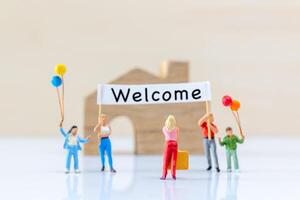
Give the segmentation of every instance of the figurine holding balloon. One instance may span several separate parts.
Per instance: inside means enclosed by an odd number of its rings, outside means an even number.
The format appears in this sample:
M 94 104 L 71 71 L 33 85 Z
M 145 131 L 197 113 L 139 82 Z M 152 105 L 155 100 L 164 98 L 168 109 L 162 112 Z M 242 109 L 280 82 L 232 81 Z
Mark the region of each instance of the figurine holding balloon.
M 240 102 L 237 100 L 233 100 L 230 96 L 226 95 L 224 97 L 223 95 L 222 102 L 225 107 L 230 107 L 231 110 L 236 122 L 237 122 L 238 127 L 241 135 L 241 137 L 245 137 L 244 136 L 241 126 L 240 118 L 238 110 L 240 109 Z
M 52 78 L 51 84 L 52 82 L 53 87 L 55 87 L 57 92 L 59 104 L 61 117 L 61 121 L 65 120 L 64 119 L 64 75 L 66 72 L 66 66 L 63 64 L 57 64 L 55 67 L 54 72 L 55 70 L 56 76 L 55 74 Z M 60 92 L 59 87 L 62 86 L 62 95 L 61 97 Z

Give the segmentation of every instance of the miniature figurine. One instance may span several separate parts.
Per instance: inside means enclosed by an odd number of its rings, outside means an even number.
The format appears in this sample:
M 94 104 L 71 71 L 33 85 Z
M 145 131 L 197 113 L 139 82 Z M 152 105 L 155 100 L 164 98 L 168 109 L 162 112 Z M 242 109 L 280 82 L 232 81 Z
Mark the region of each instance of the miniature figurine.
M 108 137 L 112 134 L 112 130 L 111 127 L 108 123 L 108 119 L 106 115 L 105 114 L 101 114 L 99 118 L 98 124 L 95 126 L 94 131 L 96 133 L 98 133 L 98 137 L 100 140 L 99 148 L 99 152 L 102 164 L 102 166 L 101 171 L 105 171 L 105 152 L 107 156 L 110 168 L 110 170 L 112 173 L 116 173 L 116 171 L 113 167 L 112 151 L 110 138 Z M 98 130 L 99 128 L 99 132 Z
M 212 156 L 214 160 L 217 173 L 218 172 L 220 172 L 217 154 L 216 151 L 216 145 L 214 137 L 218 133 L 218 129 L 216 125 L 212 122 L 214 122 L 214 118 L 213 114 L 209 113 L 205 115 L 198 121 L 198 124 L 201 129 L 202 134 L 203 136 L 203 140 L 206 158 L 207 158 L 208 166 L 207 171 L 210 171 L 212 168 L 211 153 L 211 149 L 212 151 Z M 210 131 L 210 139 L 209 136 L 209 129 Z M 208 125 L 207 126 L 208 123 L 206 122 L 209 122 L 209 128 Z
M 220 136 L 219 138 L 219 142 L 221 146 L 224 146 L 225 144 L 226 150 L 227 167 L 227 171 L 230 172 L 231 172 L 231 158 L 233 158 L 233 161 L 235 170 L 239 170 L 239 166 L 237 154 L 236 148 L 237 150 L 237 143 L 238 143 L 242 144 L 244 141 L 244 135 L 242 135 L 242 139 L 241 139 L 235 135 L 234 135 L 231 127 L 227 127 L 226 130 L 227 137 L 226 135 L 223 139 L 223 141 Z
M 63 119 L 60 123 L 60 131 L 64 138 L 65 138 L 64 145 L 64 149 L 68 150 L 67 151 L 66 164 L 66 168 L 65 172 L 66 174 L 70 173 L 71 158 L 73 157 L 74 163 L 74 167 L 75 173 L 80 173 L 79 168 L 78 155 L 78 151 L 82 150 L 81 149 L 80 143 L 86 144 L 89 140 L 89 136 L 85 138 L 81 138 L 78 134 L 78 127 L 74 125 L 72 126 L 70 130 L 66 133 L 63 128 Z
M 171 165 L 171 169 L 172 177 L 175 181 L 176 179 L 176 165 L 178 148 L 177 139 L 178 139 L 179 129 L 176 125 L 176 120 L 174 116 L 170 114 L 165 122 L 165 125 L 162 130 L 163 133 L 165 137 L 165 145 L 163 163 L 163 171 L 162 175 L 161 180 L 165 180 L 167 175 L 168 166 Z

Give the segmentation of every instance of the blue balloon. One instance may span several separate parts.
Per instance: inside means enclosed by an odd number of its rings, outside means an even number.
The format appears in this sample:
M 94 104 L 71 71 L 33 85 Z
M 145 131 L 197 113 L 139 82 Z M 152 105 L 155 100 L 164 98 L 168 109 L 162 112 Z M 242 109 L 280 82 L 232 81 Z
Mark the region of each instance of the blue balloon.
M 58 76 L 53 76 L 51 82 L 54 87 L 58 87 L 61 86 L 62 82 L 62 79 Z

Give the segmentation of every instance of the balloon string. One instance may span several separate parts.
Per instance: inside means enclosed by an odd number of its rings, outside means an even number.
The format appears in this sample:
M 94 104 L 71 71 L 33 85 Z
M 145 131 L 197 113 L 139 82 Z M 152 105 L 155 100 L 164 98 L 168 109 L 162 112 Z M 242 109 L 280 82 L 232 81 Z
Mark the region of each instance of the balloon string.
M 64 77 L 62 74 L 62 117 L 64 120 Z
M 236 111 L 237 119 L 240 126 L 241 126 L 240 119 L 238 111 Z
M 232 111 L 232 113 L 238 126 L 239 131 L 241 136 L 243 137 L 243 132 L 241 126 L 239 115 L 238 111 L 237 110 L 235 115 L 234 111 Z
M 235 115 L 234 111 L 232 111 L 233 117 L 234 115 L 235 120 L 237 123 L 238 125 L 239 123 L 239 122 L 236 115 Z
M 60 94 L 58 87 L 56 88 L 57 90 L 58 100 L 59 102 L 60 112 L 62 120 L 63 120 L 64 115 L 63 117 L 62 105 L 61 101 Z
M 243 133 L 241 124 L 240 119 L 239 113 L 240 112 L 236 111 L 237 115 L 237 118 L 239 122 L 239 127 L 241 136 L 243 137 L 245 135 Z

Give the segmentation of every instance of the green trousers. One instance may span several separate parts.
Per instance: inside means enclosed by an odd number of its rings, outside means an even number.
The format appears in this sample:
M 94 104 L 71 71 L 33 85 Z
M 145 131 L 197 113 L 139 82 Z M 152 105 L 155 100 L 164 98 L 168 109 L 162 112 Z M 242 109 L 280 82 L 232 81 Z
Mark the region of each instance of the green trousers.
M 231 166 L 231 160 L 233 160 L 234 166 L 234 167 L 237 171 L 239 168 L 238 159 L 236 150 L 226 150 L 227 167 L 227 169 L 231 170 L 232 166 L 231 168 L 232 164 Z

